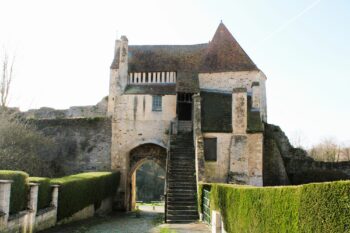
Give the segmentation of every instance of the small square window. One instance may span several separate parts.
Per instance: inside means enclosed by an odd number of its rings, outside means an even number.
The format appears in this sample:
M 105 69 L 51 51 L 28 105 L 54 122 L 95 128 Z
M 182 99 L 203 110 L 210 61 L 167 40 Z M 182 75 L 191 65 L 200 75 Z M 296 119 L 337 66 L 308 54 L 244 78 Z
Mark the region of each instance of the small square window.
M 153 96 L 152 99 L 152 111 L 162 111 L 162 96 Z
M 217 138 L 204 138 L 204 153 L 205 161 L 217 161 Z

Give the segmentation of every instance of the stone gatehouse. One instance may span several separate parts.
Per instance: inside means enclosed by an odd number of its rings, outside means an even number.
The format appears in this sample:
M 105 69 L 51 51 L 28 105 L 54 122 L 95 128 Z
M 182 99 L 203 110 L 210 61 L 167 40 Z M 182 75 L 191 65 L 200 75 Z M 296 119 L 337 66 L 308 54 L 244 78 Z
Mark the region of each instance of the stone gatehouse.
M 121 172 L 120 186 L 116 200 L 123 209 L 133 209 L 135 202 L 135 172 L 146 160 L 152 160 L 166 170 L 166 215 L 168 221 L 184 221 L 198 218 L 195 196 L 197 182 L 224 182 L 261 186 L 265 184 L 272 185 L 293 184 L 296 177 L 303 177 L 312 170 L 319 174 L 323 170 L 329 171 L 332 177 L 350 177 L 350 164 L 337 165 L 314 162 L 306 153 L 291 147 L 288 140 L 280 129 L 267 124 L 266 83 L 266 76 L 253 62 L 241 47 L 223 23 L 220 23 L 210 43 L 190 45 L 129 45 L 127 37 L 123 36 L 115 42 L 114 58 L 110 70 L 110 94 L 95 106 L 73 107 L 67 110 L 56 110 L 44 108 L 23 113 L 27 118 L 32 118 L 44 133 L 55 138 L 61 146 L 58 155 L 66 173 L 93 170 L 116 170 Z M 303 167 L 302 173 L 296 166 Z M 314 180 L 317 175 L 308 180 Z M 182 212 L 185 207 L 187 212 Z
M 144 145 L 152 145 L 169 150 L 172 135 L 184 132 L 192 132 L 196 177 L 197 181 L 210 182 L 230 182 L 263 186 L 262 169 L 263 141 L 263 122 L 267 119 L 266 102 L 265 75 L 257 67 L 236 41 L 224 24 L 220 23 L 212 39 L 209 43 L 191 45 L 128 45 L 128 39 L 124 36 L 116 41 L 114 59 L 111 66 L 110 81 L 110 89 L 108 101 L 108 115 L 112 117 L 112 134 L 111 165 L 113 170 L 120 170 L 122 174 L 122 187 L 120 191 L 126 194 L 126 204 L 130 191 L 130 171 L 133 159 L 130 152 Z

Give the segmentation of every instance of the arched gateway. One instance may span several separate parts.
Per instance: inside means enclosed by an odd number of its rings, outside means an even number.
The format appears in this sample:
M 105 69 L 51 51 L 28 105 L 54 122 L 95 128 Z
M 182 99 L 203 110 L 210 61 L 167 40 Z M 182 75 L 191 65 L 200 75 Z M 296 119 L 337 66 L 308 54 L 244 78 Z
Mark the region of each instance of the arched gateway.
M 129 198 L 127 210 L 132 210 L 135 208 L 136 200 L 136 172 L 139 167 L 147 161 L 152 161 L 159 165 L 162 169 L 166 170 L 166 164 L 167 150 L 163 147 L 156 144 L 151 143 L 147 143 L 138 146 L 132 149 L 129 154 L 129 165 L 128 180 L 129 194 L 128 196 Z

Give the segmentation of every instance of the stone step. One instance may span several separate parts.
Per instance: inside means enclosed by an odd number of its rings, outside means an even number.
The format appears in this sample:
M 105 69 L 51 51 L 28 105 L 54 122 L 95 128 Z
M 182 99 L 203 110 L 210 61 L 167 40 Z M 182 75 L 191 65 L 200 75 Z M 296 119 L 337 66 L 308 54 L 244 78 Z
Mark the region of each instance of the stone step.
M 182 193 L 185 194 L 189 193 L 194 195 L 195 193 L 196 195 L 196 189 L 192 188 L 184 188 L 180 189 L 167 189 L 167 193 L 170 194 Z
M 186 191 L 182 190 L 181 192 L 179 191 L 169 190 L 168 192 L 168 196 L 174 197 L 177 196 L 196 196 L 194 192 L 191 190 L 184 190 Z
M 168 178 L 174 176 L 184 176 L 188 177 L 187 176 L 192 178 L 195 177 L 196 177 L 194 170 L 193 172 L 185 171 L 181 172 L 177 171 L 175 172 L 173 172 L 168 174 Z
M 175 165 L 176 163 L 176 165 L 180 164 L 187 165 L 191 167 L 194 167 L 195 166 L 195 162 L 194 161 L 178 160 L 170 160 L 169 163 L 170 161 L 170 165 Z
M 191 179 L 191 180 L 195 178 L 195 174 L 191 173 L 193 174 L 188 174 L 176 173 L 172 173 L 168 175 L 168 178 L 173 179 L 173 178 L 176 179 L 187 179 L 185 178 Z
M 168 188 L 173 190 L 181 188 L 188 188 L 188 187 L 192 188 L 196 188 L 196 182 L 192 180 L 193 181 L 182 182 L 184 181 L 172 181 L 174 180 L 168 182 L 169 185 Z M 177 184 L 180 183 L 182 184 Z
M 178 193 L 174 194 L 172 193 L 168 193 L 167 195 L 167 199 L 169 202 L 176 201 L 192 201 L 197 199 L 196 195 L 192 194 L 182 195 Z
M 188 170 L 186 171 L 176 171 L 170 172 L 168 173 L 168 177 L 172 176 L 173 175 L 178 176 L 182 176 L 195 177 L 195 171 Z
M 192 151 L 185 150 L 181 151 L 182 150 L 177 150 L 175 151 L 171 151 L 171 155 L 178 155 L 189 156 L 193 156 L 194 158 L 194 151 L 190 152 Z
M 176 164 L 171 163 L 170 165 L 169 163 L 169 167 L 170 167 L 168 171 L 169 171 L 172 170 L 173 172 L 179 171 L 190 172 L 195 172 L 195 168 L 194 165 L 184 164 L 180 164 L 174 163 Z M 176 169 L 174 170 L 171 169 Z M 169 172 L 168 173 L 169 175 Z
M 180 166 L 174 165 L 176 164 L 169 163 L 169 170 L 176 169 L 181 170 L 181 169 L 185 171 L 195 171 L 195 165 L 193 164 L 189 164 Z
M 199 219 L 193 220 L 171 220 L 167 219 L 167 223 L 172 224 L 186 224 L 195 222 Z
M 195 158 L 194 154 L 194 150 L 193 152 L 189 151 L 173 151 L 175 152 L 171 152 L 171 157 L 175 157 L 179 156 L 184 157 L 191 157 Z
M 196 201 L 196 197 L 194 196 L 176 196 L 174 197 L 170 196 L 172 197 L 167 197 L 167 199 L 169 203 L 174 202 L 190 201 L 194 201 L 194 202 Z
M 177 141 L 179 142 L 173 143 L 170 144 L 170 148 L 171 150 L 174 149 L 174 150 L 181 149 L 185 149 L 194 150 L 194 145 L 193 147 L 192 143 L 185 142 L 185 139 L 183 142 Z
M 195 169 L 191 168 L 184 169 L 180 170 L 175 170 L 175 167 L 174 169 L 173 167 L 174 170 L 169 170 L 168 175 L 174 174 L 187 175 L 195 175 Z
M 195 184 L 181 185 L 183 186 L 177 185 L 179 186 L 173 186 L 169 184 L 168 189 L 166 189 L 170 191 L 171 189 L 172 191 L 180 189 L 186 189 L 184 190 L 189 189 L 187 190 L 193 189 L 195 193 L 196 189 L 196 185 Z
M 173 220 L 177 221 L 181 221 L 188 222 L 198 220 L 198 214 L 190 215 L 176 215 L 168 214 L 167 216 L 167 220 L 169 221 L 173 221 Z
M 183 206 L 192 205 L 196 205 L 197 203 L 197 202 L 196 198 L 188 199 L 180 200 L 182 199 L 172 199 L 174 198 L 168 199 L 167 197 L 168 201 L 168 204 L 171 205 L 175 206 L 178 205 Z
M 168 213 L 168 217 L 169 215 L 174 216 L 189 215 L 189 216 L 194 215 L 198 215 L 198 210 L 194 209 L 193 211 L 193 209 L 189 210 L 170 210 L 169 208 Z
M 178 167 L 173 167 L 175 168 L 172 168 L 168 170 L 168 174 L 171 173 L 175 173 L 180 172 L 186 174 L 190 174 L 195 173 L 195 169 L 190 169 Z
M 170 160 L 172 161 L 176 161 L 174 162 L 180 161 L 193 162 L 193 163 L 195 162 L 195 158 L 188 156 L 182 156 L 184 155 L 179 156 L 181 155 L 177 156 L 175 155 L 171 157 Z
M 190 157 L 180 158 L 183 156 L 179 157 L 181 156 L 177 157 L 170 157 L 170 158 L 169 162 L 171 163 L 175 162 L 176 163 L 180 162 L 181 164 L 181 162 L 186 163 L 193 165 L 195 164 L 195 159 Z
M 176 164 L 170 163 L 169 166 L 169 170 L 167 171 L 174 169 L 182 169 L 182 171 L 191 171 L 195 172 L 195 165 L 191 164 L 193 165 L 187 164 Z
M 190 171 L 190 170 L 195 171 L 195 164 L 193 163 L 189 163 L 191 162 L 186 163 L 179 161 L 170 161 L 169 166 L 170 169 L 174 169 L 179 168 Z
M 169 187 L 179 187 L 192 186 L 196 187 L 196 183 L 195 180 L 189 180 L 181 181 L 175 180 L 177 181 L 169 180 L 168 181 Z
M 194 178 L 190 179 L 190 178 L 188 179 L 181 177 L 180 178 L 172 177 L 173 178 L 169 178 L 168 181 L 169 185 L 175 183 L 190 184 L 196 185 L 195 184 L 196 180 Z
M 169 191 L 172 190 L 172 191 L 177 190 L 192 190 L 190 189 L 197 191 L 197 188 L 195 184 L 190 184 L 192 185 L 184 186 L 177 186 L 175 187 L 169 186 L 167 190 Z
M 195 205 L 183 205 L 177 204 L 174 204 L 166 206 L 168 207 L 168 210 L 197 210 L 197 206 Z
M 183 181 L 181 180 L 185 181 L 188 181 L 195 182 L 196 180 L 194 175 L 191 176 L 187 175 L 181 175 L 171 174 L 170 176 L 169 174 L 168 181 Z

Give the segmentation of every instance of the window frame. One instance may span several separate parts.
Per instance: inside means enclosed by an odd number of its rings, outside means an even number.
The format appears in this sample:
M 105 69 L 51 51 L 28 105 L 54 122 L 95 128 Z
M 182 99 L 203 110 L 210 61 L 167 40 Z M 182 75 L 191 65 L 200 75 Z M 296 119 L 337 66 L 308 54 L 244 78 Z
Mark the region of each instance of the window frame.
M 162 96 L 160 95 L 153 95 L 152 98 L 152 111 L 155 112 L 161 112 L 162 110 Z

